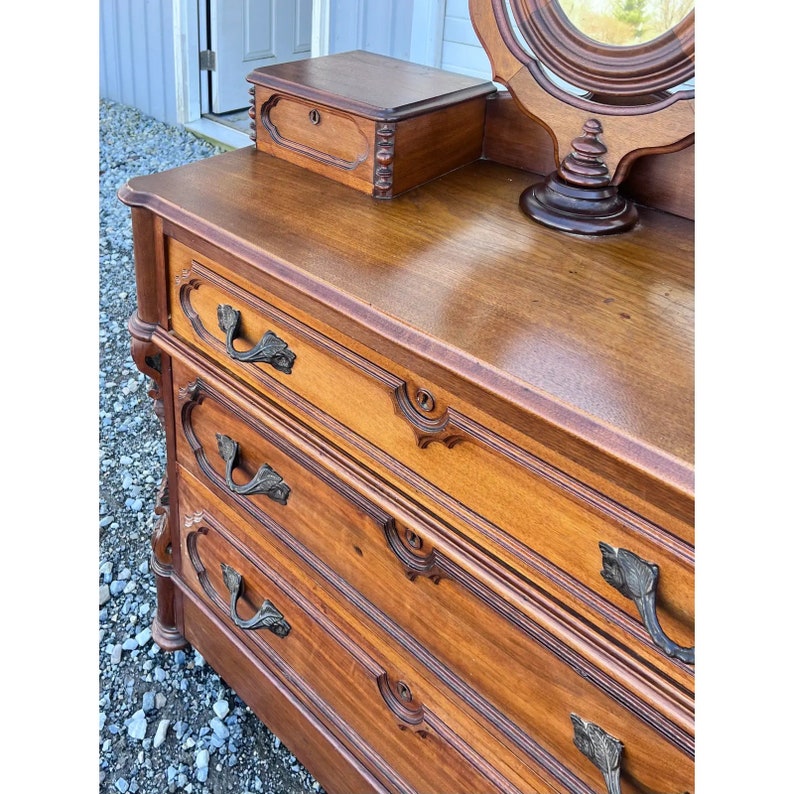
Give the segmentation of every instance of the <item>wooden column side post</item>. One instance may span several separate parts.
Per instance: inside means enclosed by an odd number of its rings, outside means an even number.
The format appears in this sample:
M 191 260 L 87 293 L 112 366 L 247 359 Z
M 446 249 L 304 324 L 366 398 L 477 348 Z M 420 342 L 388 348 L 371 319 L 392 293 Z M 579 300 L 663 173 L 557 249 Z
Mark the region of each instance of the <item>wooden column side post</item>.
M 158 227 L 160 222 L 150 211 L 132 205 L 131 212 L 137 294 L 137 308 L 130 318 L 128 326 L 131 338 L 131 353 L 138 369 L 152 379 L 152 385 L 149 394 L 153 401 L 153 409 L 168 434 L 163 389 L 163 374 L 165 363 L 161 352 L 152 339 L 158 320 L 159 297 L 161 293 L 158 276 L 158 253 L 161 237 Z M 171 576 L 173 571 L 172 556 L 172 535 L 170 521 L 169 478 L 166 472 L 156 499 L 155 512 L 157 519 L 152 533 L 150 567 L 154 575 L 157 592 L 157 608 L 152 625 L 153 640 L 164 650 L 171 651 L 185 647 L 187 643 L 178 625 L 175 600 L 176 592 Z
M 137 311 L 138 319 L 144 323 L 156 325 L 157 319 L 158 293 L 156 244 L 157 236 L 155 225 L 155 216 L 149 211 L 143 208 L 132 206 L 131 215 L 133 238 L 133 247 L 136 283 L 137 289 Z

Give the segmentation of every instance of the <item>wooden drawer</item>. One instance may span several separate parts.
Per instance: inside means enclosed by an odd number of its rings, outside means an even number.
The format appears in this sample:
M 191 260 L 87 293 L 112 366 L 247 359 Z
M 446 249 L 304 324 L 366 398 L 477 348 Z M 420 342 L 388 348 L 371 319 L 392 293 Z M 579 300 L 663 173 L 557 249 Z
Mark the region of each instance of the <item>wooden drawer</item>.
M 546 784 L 491 739 L 485 748 L 479 737 L 490 738 L 460 707 L 415 674 L 417 663 L 405 662 L 395 649 L 373 643 L 374 638 L 350 617 L 351 607 L 338 601 L 325 581 L 299 558 L 247 527 L 245 518 L 229 513 L 187 474 L 180 474 L 180 548 L 182 577 L 191 592 L 208 604 L 227 630 L 234 632 L 346 749 L 358 765 L 363 765 L 384 790 L 399 793 L 456 794 L 467 791 L 498 794 L 520 794 L 528 790 L 541 791 Z M 501 754 L 497 760 L 477 752 L 490 747 Z M 251 538 L 257 538 L 256 548 L 248 544 Z M 501 766 L 514 781 L 500 773 Z
M 366 455 L 382 476 L 439 515 L 525 579 L 539 584 L 559 601 L 602 628 L 608 636 L 621 631 L 639 654 L 690 693 L 692 686 L 692 665 L 665 656 L 640 620 L 637 604 L 608 583 L 602 574 L 613 549 L 622 549 L 621 556 L 649 561 L 660 569 L 654 609 L 649 611 L 676 653 L 694 644 L 694 554 L 690 543 L 643 519 L 553 467 L 474 418 L 477 409 L 421 378 L 388 370 L 308 326 L 251 291 L 231 284 L 220 265 L 171 238 L 167 243 L 172 331 L 235 377 L 292 411 L 299 409 L 311 423 L 358 456 Z M 226 341 L 236 351 L 261 350 L 253 358 L 269 357 L 269 361 L 241 361 L 238 353 L 229 354 Z M 228 330 L 228 339 L 219 322 L 219 306 Z
M 352 792 L 388 794 L 389 789 L 349 752 L 340 752 L 340 742 L 295 695 L 279 677 L 245 644 L 240 642 L 235 627 L 228 625 L 207 600 L 187 589 L 180 601 L 185 638 L 196 648 L 222 678 L 265 723 L 274 734 L 281 737 L 308 770 L 321 778 L 327 794 L 348 794 Z
M 257 520 L 246 543 L 255 547 L 268 532 L 288 544 L 299 544 L 303 555 L 317 560 L 315 568 L 340 582 L 340 597 L 350 598 L 386 632 L 386 644 L 411 650 L 434 679 L 471 706 L 526 764 L 540 764 L 550 753 L 587 781 L 592 774 L 571 743 L 571 713 L 589 712 L 585 716 L 614 735 L 631 737 L 633 748 L 627 756 L 627 773 L 648 786 L 664 790 L 663 782 L 685 782 L 692 769 L 691 715 L 676 713 L 676 703 L 656 704 L 651 699 L 667 691 L 664 679 L 658 675 L 640 695 L 604 674 L 592 660 L 541 628 L 538 614 L 516 593 L 507 599 L 488 586 L 495 577 L 492 560 L 473 547 L 451 548 L 418 513 L 409 518 L 397 502 L 377 505 L 271 429 L 239 411 L 222 394 L 177 365 L 177 382 L 191 385 L 181 389 L 181 424 L 177 437 L 177 457 L 181 464 L 225 500 Z M 224 460 L 217 441 L 218 432 L 240 444 L 237 455 Z M 270 487 L 270 493 L 244 492 L 255 481 Z M 538 694 L 516 697 L 520 691 Z

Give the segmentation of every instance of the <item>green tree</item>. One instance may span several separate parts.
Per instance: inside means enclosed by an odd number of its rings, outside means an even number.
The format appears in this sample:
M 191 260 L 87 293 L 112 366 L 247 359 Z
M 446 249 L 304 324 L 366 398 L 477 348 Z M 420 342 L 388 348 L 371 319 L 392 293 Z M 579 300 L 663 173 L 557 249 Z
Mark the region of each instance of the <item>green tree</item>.
M 642 40 L 647 23 L 646 8 L 646 0 L 615 0 L 613 4 L 613 15 L 615 19 L 626 24 L 632 28 L 636 40 Z

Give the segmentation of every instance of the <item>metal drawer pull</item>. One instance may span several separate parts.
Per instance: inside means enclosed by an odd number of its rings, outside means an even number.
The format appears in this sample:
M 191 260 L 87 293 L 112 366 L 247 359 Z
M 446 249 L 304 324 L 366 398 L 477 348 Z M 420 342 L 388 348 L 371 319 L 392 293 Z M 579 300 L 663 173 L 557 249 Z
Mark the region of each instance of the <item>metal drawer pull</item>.
M 604 569 L 600 572 L 604 579 L 624 596 L 633 600 L 639 612 L 642 621 L 655 645 L 668 656 L 690 664 L 694 664 L 695 649 L 682 647 L 667 637 L 661 626 L 656 613 L 656 597 L 659 574 L 659 566 L 642 559 L 632 552 L 622 548 L 616 548 L 599 541 Z
M 221 566 L 224 582 L 230 593 L 230 615 L 235 625 L 244 630 L 254 630 L 263 628 L 271 631 L 279 637 L 286 637 L 292 629 L 280 612 L 269 600 L 265 600 L 255 615 L 248 620 L 244 620 L 238 616 L 236 605 L 243 592 L 244 586 L 242 575 L 227 565 L 221 562 Z
M 574 731 L 573 741 L 575 746 L 600 770 L 606 783 L 608 794 L 621 794 L 620 773 L 620 767 L 623 745 L 621 741 L 613 737 L 594 723 L 585 720 L 575 714 L 570 714 Z
M 296 356 L 284 341 L 271 331 L 267 331 L 259 342 L 246 352 L 240 352 L 234 349 L 233 343 L 239 331 L 240 319 L 240 312 L 225 304 L 220 304 L 217 309 L 219 327 L 226 335 L 226 351 L 231 358 L 237 361 L 251 363 L 261 362 L 269 364 L 277 370 L 287 374 L 291 373 Z
M 230 491 L 240 495 L 249 496 L 255 494 L 263 494 L 281 504 L 286 504 L 291 490 L 278 473 L 266 463 L 262 465 L 249 483 L 242 485 L 235 484 L 231 475 L 236 467 L 240 444 L 227 436 L 220 434 L 216 434 L 219 452 L 226 464 L 225 477 L 226 484 Z

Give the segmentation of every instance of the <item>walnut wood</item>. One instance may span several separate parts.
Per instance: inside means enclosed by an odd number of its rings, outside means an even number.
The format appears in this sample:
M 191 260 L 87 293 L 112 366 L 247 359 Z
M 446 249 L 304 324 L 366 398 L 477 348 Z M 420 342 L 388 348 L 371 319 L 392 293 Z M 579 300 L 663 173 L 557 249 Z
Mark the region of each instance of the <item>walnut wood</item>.
M 247 78 L 252 84 L 336 108 L 351 114 L 378 121 L 397 121 L 447 107 L 451 104 L 491 93 L 495 88 L 487 81 L 360 50 L 262 67 L 251 72 Z
M 574 743 L 574 714 L 622 742 L 620 785 L 624 794 L 694 791 L 694 671 L 656 646 L 633 603 L 601 576 L 603 543 L 660 565 L 654 611 L 670 640 L 685 648 L 694 643 L 693 324 L 693 224 L 685 218 L 640 207 L 637 227 L 620 237 L 576 238 L 527 222 L 516 202 L 532 176 L 526 163 L 546 154 L 537 135 L 522 146 L 508 145 L 502 129 L 513 111 L 500 101 L 489 122 L 483 151 L 521 163 L 521 169 L 482 159 L 385 202 L 254 147 L 131 181 L 119 194 L 134 210 L 140 312 L 130 323 L 136 363 L 151 375 L 166 431 L 168 504 L 152 541 L 158 576 L 158 619 L 165 648 L 190 641 L 332 794 L 351 792 L 602 792 L 605 778 Z M 292 353 L 288 367 L 228 353 L 229 316 L 234 316 L 234 351 L 247 351 L 273 333 Z M 246 623 L 266 601 L 275 605 L 290 628 L 280 636 Z M 266 464 L 284 480 L 290 493 L 279 500 L 247 487 Z M 240 572 L 245 585 L 232 619 L 221 564 Z M 232 468 L 217 441 L 221 434 L 239 445 Z M 408 118 L 411 142 L 422 136 L 422 114 Z
M 641 226 L 628 235 L 596 241 L 569 237 L 529 224 L 517 208 L 518 196 L 525 186 L 523 174 L 491 163 L 476 163 L 381 207 L 369 199 L 284 162 L 242 149 L 171 172 L 134 179 L 122 194 L 131 204 L 146 203 L 192 233 L 213 240 L 227 263 L 230 253 L 241 259 L 242 274 L 257 282 L 266 273 L 270 288 L 312 312 L 331 301 L 339 308 L 320 313 L 343 331 L 414 371 L 433 373 L 432 380 L 507 421 L 532 422 L 532 434 L 551 447 L 569 449 L 579 463 L 612 475 L 622 488 L 662 490 L 659 496 L 672 510 L 692 493 L 693 226 L 668 214 L 641 212 Z M 597 383 L 581 379 L 586 371 L 597 374 Z
M 639 108 L 610 99 L 620 92 L 613 87 L 608 90 L 605 101 L 575 97 L 547 79 L 537 59 L 512 44 L 511 27 L 504 4 L 498 0 L 470 0 L 469 9 L 473 26 L 490 60 L 494 80 L 508 88 L 524 112 L 546 128 L 552 136 L 557 166 L 570 151 L 571 142 L 580 134 L 585 123 L 592 118 L 598 119 L 604 128 L 603 139 L 607 149 L 603 159 L 614 184 L 619 185 L 626 177 L 633 162 L 642 154 L 674 151 L 690 145 L 694 139 L 694 99 L 690 93 L 671 95 L 658 102 L 652 101 Z M 686 46 L 682 49 L 675 33 L 638 48 L 603 47 L 580 36 L 576 38 L 584 44 L 574 57 L 561 46 L 560 57 L 571 59 L 571 68 L 594 72 L 601 54 L 609 60 L 617 53 L 626 59 L 625 66 L 614 65 L 605 71 L 619 80 L 644 91 L 642 84 L 654 76 L 653 69 L 661 63 L 653 57 L 654 47 L 659 44 L 662 62 L 672 54 L 681 58 L 686 70 L 693 71 L 694 40 L 693 35 L 694 17 L 692 13 L 681 26 L 681 34 Z M 559 6 L 539 0 L 538 16 L 559 16 Z M 640 79 L 636 86 L 631 85 L 632 74 Z M 642 69 L 651 67 L 651 74 L 642 75 Z
M 521 794 L 523 787 L 516 786 L 486 758 L 479 759 L 482 773 L 476 772 L 460 758 L 472 753 L 468 734 L 455 740 L 445 722 L 445 714 L 466 707 L 451 695 L 438 692 L 417 677 L 419 668 L 383 642 L 377 643 L 369 631 L 357 623 L 355 612 L 345 601 L 335 599 L 329 583 L 280 546 L 262 536 L 262 529 L 241 526 L 239 516 L 229 525 L 228 513 L 192 479 L 183 494 L 181 541 L 184 556 L 191 558 L 182 573 L 191 591 L 215 606 L 218 621 L 230 625 L 220 566 L 228 563 L 242 574 L 247 586 L 239 607 L 242 618 L 251 616 L 266 597 L 278 605 L 292 629 L 283 640 L 267 632 L 238 632 L 239 638 L 282 677 L 288 671 L 287 684 L 323 721 L 332 726 L 347 750 L 391 791 L 459 792 L 471 786 L 478 792 Z M 392 697 L 392 687 L 407 679 L 410 695 Z M 468 722 L 486 742 L 487 733 L 463 714 L 455 718 Z
M 491 82 L 463 76 L 363 51 L 355 51 L 254 69 L 247 79 L 255 86 L 251 115 L 254 120 L 254 139 L 258 149 L 380 198 L 390 198 L 481 157 L 486 97 L 496 89 Z
M 231 627 L 219 621 L 197 595 L 185 598 L 184 615 L 188 638 L 193 646 L 202 649 L 203 656 L 226 681 L 234 682 L 235 690 L 253 710 L 265 720 L 272 731 L 280 737 L 290 737 L 290 749 L 313 775 L 322 779 L 329 794 L 345 794 L 349 792 L 372 792 L 376 794 L 387 794 L 390 790 L 376 778 L 354 757 L 334 735 L 329 733 L 321 721 L 244 643 L 239 642 Z
M 612 505 L 613 521 L 604 521 L 605 503 L 595 515 L 587 507 L 600 497 L 584 490 L 580 484 L 540 465 L 538 461 L 472 419 L 473 408 L 443 394 L 432 384 L 423 385 L 436 396 L 435 424 L 430 414 L 413 401 L 413 392 L 399 379 L 319 335 L 265 303 L 251 298 L 220 278 L 206 266 L 218 267 L 175 242 L 169 246 L 173 306 L 181 306 L 171 314 L 175 334 L 241 379 L 290 409 L 298 403 L 306 413 L 314 406 L 325 413 L 315 415 L 318 429 L 335 434 L 356 450 L 377 457 L 379 449 L 388 449 L 391 456 L 445 489 L 427 497 L 428 508 L 435 510 L 444 493 L 472 506 L 477 517 L 488 516 L 493 523 L 484 527 L 472 516 L 465 517 L 472 537 L 497 533 L 496 525 L 510 530 L 510 537 L 523 543 L 510 567 L 538 577 L 537 553 L 571 575 L 572 580 L 556 597 L 578 603 L 581 594 L 569 592 L 575 582 L 583 581 L 623 609 L 627 607 L 601 579 L 591 554 L 579 559 L 577 549 L 589 547 L 593 554 L 604 536 L 634 547 L 636 553 L 659 554 L 659 545 L 665 545 L 664 563 L 667 592 L 662 618 L 691 641 L 693 629 L 692 604 L 676 596 L 692 590 L 693 560 L 685 544 L 667 543 L 659 536 L 643 539 L 648 529 Z M 241 322 L 253 340 L 266 329 L 275 329 L 296 350 L 296 366 L 289 375 L 274 373 L 270 367 L 242 366 L 227 358 L 215 315 L 215 307 L 230 300 L 242 307 Z M 557 526 L 564 538 L 564 519 L 577 524 L 577 537 L 545 543 L 524 519 L 531 514 L 548 526 Z M 434 442 L 457 448 L 455 455 L 439 458 L 429 446 Z M 614 624 L 617 616 L 602 604 L 596 623 Z M 494 494 L 506 480 L 515 486 L 495 501 Z M 292 452 L 275 467 L 290 466 L 297 453 Z M 401 483 L 386 466 L 382 477 Z M 211 434 L 203 445 L 215 457 Z M 568 494 L 576 494 L 581 501 L 568 501 Z M 223 473 L 218 460 L 214 471 Z M 555 590 L 560 584 L 543 583 Z M 301 474 L 290 472 L 287 481 Z M 456 407 L 450 412 L 447 398 Z M 270 458 L 264 452 L 255 457 Z

